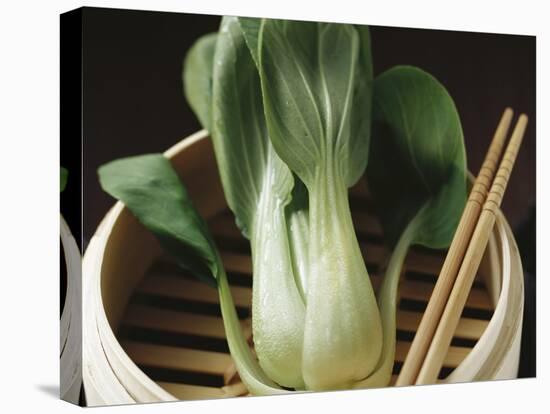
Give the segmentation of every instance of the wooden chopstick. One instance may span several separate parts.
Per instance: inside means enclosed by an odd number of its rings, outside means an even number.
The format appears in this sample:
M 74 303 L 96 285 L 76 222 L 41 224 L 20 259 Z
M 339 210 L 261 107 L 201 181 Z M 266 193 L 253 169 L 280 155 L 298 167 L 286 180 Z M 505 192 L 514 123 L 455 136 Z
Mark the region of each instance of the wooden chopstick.
M 414 384 L 439 321 L 452 288 L 477 221 L 494 176 L 504 145 L 507 136 L 513 113 L 512 108 L 506 108 L 497 127 L 482 165 L 473 186 L 444 263 L 427 306 L 395 385 L 401 386 Z
M 416 384 L 432 384 L 436 381 L 461 315 L 490 236 L 503 196 L 523 138 L 528 119 L 523 113 L 519 118 L 496 175 L 476 226 L 445 308 L 417 378 Z

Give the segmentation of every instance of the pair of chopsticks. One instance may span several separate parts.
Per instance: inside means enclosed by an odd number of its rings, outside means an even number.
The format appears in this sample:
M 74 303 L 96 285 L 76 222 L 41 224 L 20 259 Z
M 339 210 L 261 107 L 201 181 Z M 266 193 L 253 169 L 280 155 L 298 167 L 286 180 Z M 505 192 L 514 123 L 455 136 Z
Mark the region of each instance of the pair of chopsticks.
M 495 222 L 495 215 L 499 208 L 527 125 L 527 117 L 524 113 L 520 115 L 501 161 L 498 165 L 514 112 L 510 108 L 506 108 L 496 130 L 486 156 L 473 186 L 441 271 L 422 319 L 396 382 L 396 386 L 419 384 L 432 384 L 436 382 L 471 288 Z

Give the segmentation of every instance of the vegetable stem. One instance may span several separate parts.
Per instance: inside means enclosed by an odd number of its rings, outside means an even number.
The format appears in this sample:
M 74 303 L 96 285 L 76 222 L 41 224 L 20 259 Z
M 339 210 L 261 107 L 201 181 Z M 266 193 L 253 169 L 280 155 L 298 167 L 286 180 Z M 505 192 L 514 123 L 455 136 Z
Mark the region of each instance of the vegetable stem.
M 289 392 L 277 386 L 264 372 L 254 357 L 250 348 L 243 334 L 240 323 L 232 297 L 226 274 L 222 265 L 221 258 L 219 258 L 218 290 L 219 294 L 221 311 L 229 348 L 238 372 L 241 379 L 249 391 L 255 395 L 270 395 L 287 393 Z
M 254 342 L 260 365 L 271 379 L 283 386 L 304 389 L 304 383 L 301 370 L 305 307 L 302 297 L 297 287 L 291 257 L 285 215 L 285 201 L 276 196 L 267 182 L 261 195 L 251 238 L 254 277 L 253 282 L 252 321 Z
M 428 203 L 426 203 L 410 221 L 401 235 L 390 257 L 387 268 L 378 295 L 378 305 L 381 317 L 383 334 L 383 346 L 380 359 L 373 374 L 368 377 L 364 380 L 354 384 L 354 388 L 360 388 L 381 387 L 389 385 L 391 378 L 395 358 L 396 336 L 396 316 L 398 292 L 399 283 L 405 259 L 411 245 L 414 241 L 417 230 L 421 225 Z
M 354 230 L 349 206 L 347 188 L 342 178 L 329 169 L 325 173 L 321 170 L 310 191 L 310 246 L 306 317 L 304 340 L 303 369 L 306 388 L 315 390 L 345 388 L 370 374 L 375 367 L 381 353 L 382 341 L 382 331 L 379 312 L 373 290 Z
M 308 264 L 308 257 L 309 252 L 308 248 L 309 218 L 308 210 L 304 210 L 295 211 L 287 215 L 287 221 L 290 249 L 296 284 L 303 301 L 306 303 L 307 282 Z

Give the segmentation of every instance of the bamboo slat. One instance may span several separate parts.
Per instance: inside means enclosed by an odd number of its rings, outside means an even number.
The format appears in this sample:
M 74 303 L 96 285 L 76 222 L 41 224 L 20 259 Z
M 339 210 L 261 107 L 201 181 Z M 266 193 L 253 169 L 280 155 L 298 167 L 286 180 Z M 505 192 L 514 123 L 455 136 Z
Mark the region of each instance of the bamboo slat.
M 219 302 L 219 298 L 215 289 L 200 282 L 176 274 L 160 275 L 160 274 L 153 277 L 147 278 L 136 288 L 137 292 L 147 294 L 215 304 Z M 403 280 L 400 285 L 401 298 L 416 301 L 426 301 L 430 297 L 434 284 L 418 281 Z M 490 310 L 494 307 L 489 298 L 487 291 L 483 289 L 473 289 L 470 294 L 467 300 L 466 306 L 473 309 Z M 236 306 L 247 307 L 251 304 L 252 289 L 250 287 L 232 286 L 233 296 Z M 376 274 L 371 274 L 371 280 L 375 290 L 380 285 L 381 277 Z M 227 267 L 228 271 L 233 271 L 242 267 L 242 264 L 238 264 L 234 267 Z M 245 260 L 250 260 L 247 256 Z
M 124 324 L 134 327 L 159 330 L 172 333 L 181 334 L 202 336 L 225 339 L 225 332 L 222 318 L 218 317 L 196 314 L 188 312 L 180 312 L 154 308 L 156 307 L 131 304 L 127 310 Z
M 485 330 L 488 324 L 488 321 L 480 319 L 462 317 L 460 320 L 454 335 L 458 338 L 473 340 L 479 339 Z M 421 314 L 418 312 L 414 312 L 402 310 L 399 310 L 397 316 L 397 329 L 410 332 L 416 332 L 421 319 Z
M 470 348 L 465 347 L 451 346 L 448 351 L 444 358 L 443 366 L 453 368 L 457 367 L 464 359 L 468 354 L 470 352 Z M 398 362 L 403 362 L 409 350 L 411 343 L 402 341 L 397 341 L 396 348 L 395 360 Z
M 121 344 L 128 354 L 138 365 L 194 372 L 204 373 L 222 376 L 232 361 L 228 354 L 222 353 L 198 350 L 161 345 L 133 342 L 135 341 L 122 341 Z
M 177 398 L 182 400 L 193 399 L 203 399 L 222 398 L 227 396 L 222 389 L 223 388 L 215 387 L 201 386 L 177 383 L 166 382 L 158 381 L 157 384 L 169 392 Z
M 178 276 L 170 275 L 157 275 L 153 278 L 146 278 L 136 289 L 136 291 L 153 295 L 157 295 L 184 300 L 197 301 L 201 301 L 209 303 L 219 303 L 219 299 L 217 291 L 212 287 L 198 281 Z M 232 286 L 232 292 L 234 301 L 237 306 L 248 307 L 250 303 L 251 292 L 251 288 L 238 287 Z

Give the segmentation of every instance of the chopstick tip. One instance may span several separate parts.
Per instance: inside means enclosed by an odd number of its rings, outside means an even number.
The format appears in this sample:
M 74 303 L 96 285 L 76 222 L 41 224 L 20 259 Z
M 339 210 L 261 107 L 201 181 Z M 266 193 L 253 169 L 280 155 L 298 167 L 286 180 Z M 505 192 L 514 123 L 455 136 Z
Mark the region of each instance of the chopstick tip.
M 528 116 L 524 113 L 523 113 L 519 116 L 518 121 L 518 122 L 521 121 L 525 123 L 529 122 L 528 121 Z

